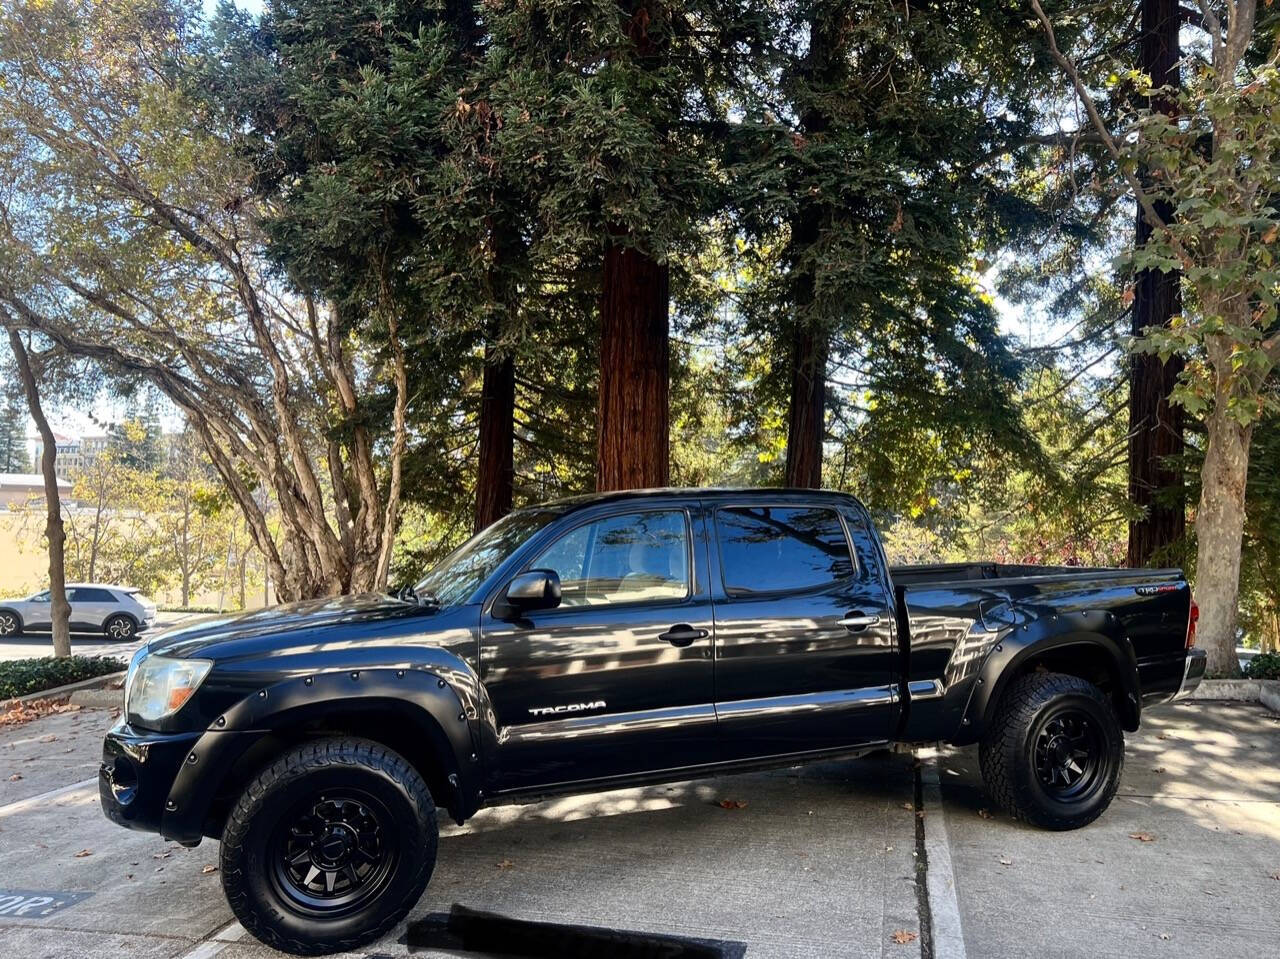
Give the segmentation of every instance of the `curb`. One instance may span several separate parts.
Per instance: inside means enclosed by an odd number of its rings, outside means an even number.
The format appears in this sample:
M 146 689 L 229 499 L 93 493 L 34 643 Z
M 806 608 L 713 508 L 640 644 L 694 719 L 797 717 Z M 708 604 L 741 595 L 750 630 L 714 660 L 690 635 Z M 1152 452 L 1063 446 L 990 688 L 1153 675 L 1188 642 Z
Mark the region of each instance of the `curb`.
M 8 699 L 0 702 L 0 708 L 41 700 L 56 699 L 67 697 L 74 698 L 74 694 L 84 691 L 109 691 L 113 698 L 109 705 L 117 705 L 120 694 L 119 690 L 106 690 L 116 680 L 124 680 L 127 670 L 121 671 L 83 680 L 34 693 Z M 89 704 L 76 702 L 77 706 Z
M 1280 680 L 1222 679 L 1213 679 L 1202 681 L 1185 701 L 1211 701 L 1258 702 L 1272 711 L 1280 712 Z

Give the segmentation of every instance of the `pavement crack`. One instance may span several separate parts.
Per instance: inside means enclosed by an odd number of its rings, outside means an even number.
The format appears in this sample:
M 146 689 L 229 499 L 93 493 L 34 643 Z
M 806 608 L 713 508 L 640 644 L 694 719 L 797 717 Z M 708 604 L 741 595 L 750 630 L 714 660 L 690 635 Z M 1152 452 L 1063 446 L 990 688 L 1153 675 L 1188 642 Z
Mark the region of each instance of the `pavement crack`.
M 923 802 L 924 792 L 921 774 L 921 764 L 918 760 L 913 769 L 914 807 L 916 811 L 914 817 L 914 829 L 916 853 L 916 886 L 917 908 L 920 936 L 920 951 L 921 959 L 934 959 L 932 926 L 928 887 L 928 858 L 926 845 L 924 807 Z

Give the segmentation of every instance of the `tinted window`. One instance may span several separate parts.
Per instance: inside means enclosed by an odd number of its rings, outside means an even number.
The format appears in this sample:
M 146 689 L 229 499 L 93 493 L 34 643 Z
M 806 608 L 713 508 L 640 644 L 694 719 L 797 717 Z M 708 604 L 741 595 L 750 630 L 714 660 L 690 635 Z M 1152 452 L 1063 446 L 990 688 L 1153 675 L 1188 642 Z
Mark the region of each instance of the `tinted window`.
M 117 601 L 109 591 L 104 589 L 79 587 L 69 591 L 68 602 L 91 602 L 100 603 Z
M 560 577 L 562 589 L 562 606 L 601 605 L 611 603 L 682 599 L 689 594 L 689 539 L 685 514 L 680 510 L 633 513 L 609 517 L 577 527 L 556 541 L 531 563 L 531 567 L 553 569 Z
M 830 509 L 807 507 L 751 507 L 718 510 L 716 518 L 725 589 L 731 594 L 802 590 L 830 584 L 851 577 L 853 566 L 844 530 L 837 514 Z

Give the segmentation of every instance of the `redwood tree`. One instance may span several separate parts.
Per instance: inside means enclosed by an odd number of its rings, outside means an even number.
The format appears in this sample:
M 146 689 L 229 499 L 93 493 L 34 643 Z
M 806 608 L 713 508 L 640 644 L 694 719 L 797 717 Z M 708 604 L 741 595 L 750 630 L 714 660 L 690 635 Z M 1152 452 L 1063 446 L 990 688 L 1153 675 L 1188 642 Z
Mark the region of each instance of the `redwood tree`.
M 1184 409 L 1170 401 L 1184 365 L 1181 356 L 1162 357 L 1150 352 L 1135 352 L 1130 358 L 1129 455 L 1129 499 L 1143 514 L 1129 522 L 1128 564 L 1137 568 L 1159 560 L 1185 537 L 1186 509 L 1182 467 L 1178 460 L 1183 451 Z M 1152 90 L 1147 106 L 1171 117 L 1176 117 L 1181 55 L 1179 45 L 1180 11 L 1177 0 L 1142 0 L 1139 69 L 1150 78 Z M 1149 328 L 1164 329 L 1181 310 L 1180 271 L 1147 268 L 1136 273 L 1131 318 L 1132 335 L 1142 337 Z M 1173 205 L 1149 175 L 1143 177 L 1155 211 L 1165 223 L 1173 220 Z M 1136 203 L 1135 246 L 1141 248 L 1152 238 L 1152 226 L 1140 203 Z

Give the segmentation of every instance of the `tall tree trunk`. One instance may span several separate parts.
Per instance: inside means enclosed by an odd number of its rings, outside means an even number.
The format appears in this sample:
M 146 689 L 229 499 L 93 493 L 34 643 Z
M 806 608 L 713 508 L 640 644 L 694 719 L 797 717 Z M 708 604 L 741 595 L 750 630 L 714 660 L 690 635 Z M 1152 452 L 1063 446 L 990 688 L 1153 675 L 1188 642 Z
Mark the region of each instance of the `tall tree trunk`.
M 477 533 L 511 511 L 513 500 L 514 474 L 514 417 L 516 393 L 516 379 L 514 361 L 509 352 L 500 353 L 491 345 L 486 345 L 479 422 L 479 447 L 474 528 Z
M 669 268 L 643 252 L 614 241 L 605 251 L 601 305 L 599 408 L 597 423 L 597 489 L 602 491 L 666 486 L 669 480 L 669 329 L 668 324 Z
M 812 253 L 822 234 L 821 195 L 804 192 L 800 196 L 797 211 L 790 225 L 792 340 L 789 353 L 789 393 L 785 482 L 787 486 L 821 488 L 825 426 L 826 368 L 829 351 L 829 332 L 814 314 L 817 286 L 816 267 Z M 808 88 L 807 102 L 800 111 L 800 128 L 806 142 L 821 138 L 830 129 L 830 118 L 818 105 L 817 91 L 831 82 L 837 44 L 835 26 L 831 18 L 840 15 L 838 9 L 815 8 L 809 26 L 809 48 L 802 67 L 803 89 Z
M 1168 402 L 1184 363 L 1180 357 L 1162 363 L 1158 356 L 1144 353 L 1132 355 L 1130 372 L 1129 495 L 1131 502 L 1145 511 L 1142 517 L 1129 523 L 1128 564 L 1136 568 L 1160 560 L 1159 554 L 1180 543 L 1185 535 L 1185 496 L 1182 472 L 1175 459 L 1183 453 L 1183 409 Z M 1142 0 L 1142 26 L 1139 68 L 1150 76 L 1155 87 L 1179 87 L 1179 21 L 1177 0 Z M 1139 337 L 1147 328 L 1166 326 L 1181 309 L 1180 273 L 1146 270 L 1137 274 L 1132 307 L 1132 333 Z M 1135 246 L 1142 247 L 1151 236 L 1152 228 L 1139 204 L 1136 215 Z M 1173 96 L 1163 95 L 1152 99 L 1152 106 L 1171 116 L 1178 112 Z M 1165 222 L 1172 222 L 1174 211 L 1169 201 L 1157 198 L 1153 206 Z
M 1195 595 L 1200 608 L 1197 643 L 1207 650 L 1207 671 L 1216 676 L 1239 676 L 1239 666 L 1236 654 L 1236 631 L 1242 538 L 1245 520 L 1245 499 L 1252 426 L 1242 427 L 1228 415 L 1226 397 L 1221 397 L 1207 423 L 1207 443 L 1202 474 L 1202 490 L 1195 518 L 1195 528 L 1198 547 Z
M 818 488 L 822 486 L 823 443 L 825 436 L 826 367 L 829 347 L 826 332 L 815 325 L 805 324 L 795 329 L 791 357 L 791 381 L 785 471 L 785 484 L 790 487 Z
M 61 513 L 56 471 L 56 440 L 41 407 L 37 383 L 31 368 L 25 347 L 17 331 L 9 328 L 8 335 L 21 381 L 25 390 L 30 413 L 37 426 L 42 442 L 41 469 L 44 481 L 47 517 L 45 530 L 48 543 L 52 632 L 54 655 L 58 657 L 69 657 L 71 653 L 69 625 L 70 607 L 66 596 L 64 547 L 65 535 Z

